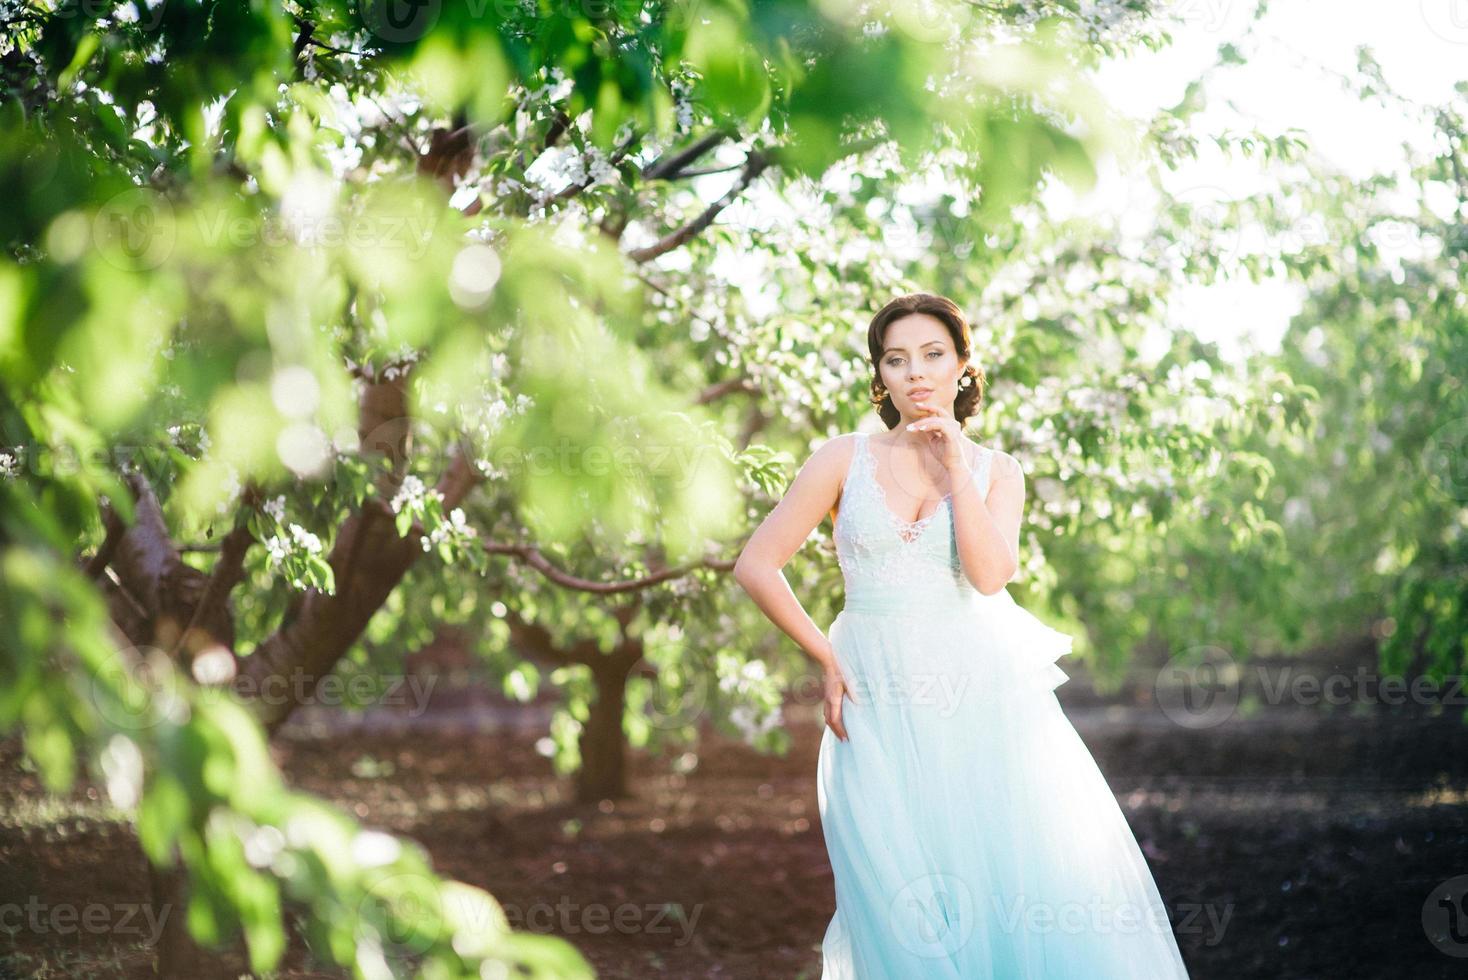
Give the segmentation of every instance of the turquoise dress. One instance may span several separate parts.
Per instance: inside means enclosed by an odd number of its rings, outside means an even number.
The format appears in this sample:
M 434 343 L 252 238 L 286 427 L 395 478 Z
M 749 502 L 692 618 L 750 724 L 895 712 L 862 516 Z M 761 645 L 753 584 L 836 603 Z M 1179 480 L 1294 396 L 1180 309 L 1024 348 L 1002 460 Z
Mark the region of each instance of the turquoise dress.
M 1188 977 L 1167 914 L 1143 854 L 1095 761 L 1060 706 L 1053 690 L 1069 678 L 1055 662 L 1071 651 L 1071 637 L 1042 623 L 1003 591 L 985 596 L 968 583 L 959 564 L 948 496 L 923 520 L 905 524 L 888 508 L 865 433 L 857 433 L 834 530 L 847 601 L 828 631 L 835 656 L 856 698 L 842 702 L 847 742 L 825 727 L 817 770 L 819 812 L 834 876 L 836 909 L 822 942 L 823 980 L 1019 980 L 1169 980 Z M 994 451 L 980 446 L 971 472 L 986 494 Z

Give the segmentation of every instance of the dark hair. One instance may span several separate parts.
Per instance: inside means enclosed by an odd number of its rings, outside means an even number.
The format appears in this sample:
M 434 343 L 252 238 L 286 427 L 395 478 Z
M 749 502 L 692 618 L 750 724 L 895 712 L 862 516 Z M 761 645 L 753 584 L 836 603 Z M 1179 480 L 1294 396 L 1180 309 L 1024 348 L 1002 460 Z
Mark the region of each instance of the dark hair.
M 885 334 L 891 323 L 914 313 L 928 314 L 945 325 L 961 360 L 966 361 L 972 354 L 972 338 L 969 323 L 958 305 L 946 297 L 927 293 L 913 293 L 896 297 L 875 314 L 868 328 L 868 346 L 873 369 L 872 399 L 880 416 L 890 430 L 900 423 L 900 414 L 887 391 L 880 384 L 880 359 L 884 350 Z M 966 365 L 964 374 L 972 379 L 969 385 L 959 387 L 954 406 L 954 418 L 962 425 L 966 419 L 976 413 L 981 403 L 986 384 L 985 372 L 971 363 Z

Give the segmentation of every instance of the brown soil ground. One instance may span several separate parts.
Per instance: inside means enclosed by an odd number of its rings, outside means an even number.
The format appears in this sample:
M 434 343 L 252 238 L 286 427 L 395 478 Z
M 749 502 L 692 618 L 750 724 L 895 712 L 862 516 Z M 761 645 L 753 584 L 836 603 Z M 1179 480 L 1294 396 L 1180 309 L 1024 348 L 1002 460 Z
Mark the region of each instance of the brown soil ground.
M 835 905 L 814 790 L 817 718 L 792 721 L 797 744 L 787 758 L 773 758 L 711 735 L 691 773 L 679 776 L 668 759 L 634 756 L 633 799 L 586 806 L 569 801 L 569 786 L 534 749 L 535 730 L 457 731 L 452 726 L 317 734 L 289 728 L 273 749 L 292 783 L 354 811 L 365 823 L 410 836 L 427 846 L 441 872 L 489 889 L 509 909 L 544 913 L 518 926 L 562 935 L 578 947 L 603 978 L 819 978 L 819 942 Z M 1193 978 L 1463 977 L 1468 961 L 1434 950 L 1423 926 L 1424 902 L 1437 884 L 1468 871 L 1468 728 L 1453 709 L 1437 719 L 1379 708 L 1367 717 L 1278 709 L 1207 730 L 1186 730 L 1137 708 L 1108 715 L 1104 705 L 1066 705 L 1110 783 L 1150 861 Z M 0 909 L 8 903 L 142 903 L 148 900 L 144 861 L 131 826 L 101 817 L 98 788 L 83 782 L 66 801 L 47 800 L 14 740 L 0 741 Z M 148 976 L 151 950 L 120 935 L 16 930 L 14 917 L 0 936 L 0 977 Z M 592 906 L 633 906 L 646 926 L 602 931 L 580 912 Z M 295 941 L 283 977 L 346 976 L 311 962 L 308 949 Z M 1222 928 L 1182 920 L 1180 910 L 1203 905 L 1230 916 Z M 682 909 L 685 924 L 653 912 Z

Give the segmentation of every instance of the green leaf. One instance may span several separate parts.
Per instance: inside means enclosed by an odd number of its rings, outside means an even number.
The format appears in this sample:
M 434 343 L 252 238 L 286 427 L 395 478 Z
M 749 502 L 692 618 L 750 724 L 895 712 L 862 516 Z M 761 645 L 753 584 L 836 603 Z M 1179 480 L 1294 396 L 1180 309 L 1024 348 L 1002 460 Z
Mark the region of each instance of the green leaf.
M 173 843 L 181 833 L 189 817 L 191 809 L 188 797 L 177 780 L 167 773 L 157 773 L 151 779 L 140 801 L 137 814 L 137 831 L 140 844 L 148 858 L 156 866 L 173 867 Z

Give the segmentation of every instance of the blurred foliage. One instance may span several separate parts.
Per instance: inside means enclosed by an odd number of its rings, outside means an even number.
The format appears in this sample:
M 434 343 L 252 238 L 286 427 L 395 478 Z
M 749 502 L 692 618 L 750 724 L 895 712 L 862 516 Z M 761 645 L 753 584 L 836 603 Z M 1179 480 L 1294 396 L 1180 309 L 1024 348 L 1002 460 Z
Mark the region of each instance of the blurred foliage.
M 490 895 L 435 876 L 421 848 L 369 830 L 282 785 L 251 710 L 160 649 L 128 643 L 104 600 L 108 508 L 132 522 L 138 480 L 162 505 L 162 545 L 207 582 L 224 567 L 219 541 L 248 540 L 230 608 L 231 655 L 245 663 L 313 597 L 344 589 L 334 533 L 370 507 L 387 508 L 428 554 L 382 602 L 347 659 L 360 668 L 383 646 L 421 643 L 442 622 L 478 625 L 485 657 L 515 696 L 531 696 L 544 675 L 506 642 L 508 610 L 568 645 L 635 634 L 652 669 L 629 680 L 628 735 L 637 745 L 690 737 L 704 711 L 778 749 L 784 732 L 770 723 L 795 662 L 747 638 L 761 628 L 711 565 L 640 592 L 632 621 L 618 602 L 549 586 L 540 572 L 481 543 L 532 542 L 542 559 L 590 581 L 646 574 L 721 551 L 780 482 L 782 455 L 730 440 L 748 391 L 779 397 L 773 374 L 748 371 L 746 393 L 724 401 L 692 397 L 758 364 L 778 371 L 811 342 L 797 319 L 740 316 L 724 283 L 683 316 L 722 248 L 767 258 L 791 254 L 744 220 L 742 194 L 798 192 L 859 157 L 913 173 L 942 155 L 969 181 L 974 218 L 1001 227 L 1051 173 L 1085 188 L 1109 130 L 1104 106 L 1078 71 L 1127 46 L 1165 43 L 1146 2 L 1102 23 L 1068 3 L 946 6 L 934 20 L 903 4 L 752 2 L 467 5 L 362 3 L 3 3 L 0 12 L 0 185 L 13 190 L 0 218 L 0 424 L 1 462 L 0 727 L 20 728 L 51 789 L 68 786 L 80 750 L 119 806 L 133 810 L 150 861 L 188 871 L 188 931 L 210 945 L 243 933 L 254 969 L 273 969 L 284 950 L 283 907 L 299 905 L 313 951 L 362 975 L 478 976 L 493 961 L 536 976 L 587 976 L 590 967 L 563 940 L 510 933 Z M 551 730 L 560 766 L 571 768 L 593 690 L 584 664 L 545 672 L 567 699 Z M 451 508 L 434 484 L 457 459 L 473 464 L 475 492 Z M 795 300 L 821 278 L 814 266 L 773 276 L 770 295 Z M 738 171 L 725 197 L 709 205 L 710 180 Z M 896 282 L 879 264 L 864 285 L 877 293 Z M 397 391 L 401 410 L 373 416 L 374 402 Z M 813 422 L 797 401 L 784 417 L 796 426 Z M 835 375 L 850 383 L 857 364 L 847 355 Z
M 159 651 L 126 643 L 85 566 L 107 542 L 103 503 L 133 517 L 132 477 L 147 480 L 189 568 L 216 571 L 219 540 L 242 528 L 251 540 L 232 599 L 233 653 L 245 664 L 314 596 L 350 589 L 332 555 L 340 527 L 375 505 L 425 549 L 337 665 L 340 676 L 386 675 L 444 624 L 462 626 L 506 696 L 529 701 L 548 683 L 562 698 L 547 738 L 559 772 L 576 771 L 593 706 L 607 693 L 601 660 L 634 649 L 621 727 L 630 744 L 658 750 L 693 744 L 705 719 L 769 752 L 788 747 L 781 704 L 810 667 L 721 570 L 818 441 L 876 421 L 867 402 L 866 318 L 891 294 L 921 290 L 959 297 L 975 326 L 976 356 L 991 384 L 973 436 L 1020 459 L 1028 480 L 1023 599 L 1084 639 L 1077 650 L 1113 679 L 1139 648 L 1324 643 L 1363 628 L 1386 640 L 1383 665 L 1462 669 L 1465 457 L 1461 104 L 1429 111 L 1448 148 L 1415 166 L 1437 206 L 1403 214 L 1385 178 L 1352 183 L 1325 170 L 1296 132 L 1219 134 L 1212 145 L 1289 178 L 1243 201 L 1165 179 L 1199 152 L 1190 124 L 1209 99 L 1205 83 L 1139 128 L 1112 116 L 1084 72 L 1126 50 L 1167 44 L 1167 4 L 1118 4 L 1105 19 L 1078 3 L 614 2 L 581 12 L 558 4 L 416 5 L 405 22 L 380 3 L 58 5 L 0 2 L 0 186 L 17 189 L 0 212 L 0 525 L 0 727 L 20 729 L 51 788 L 70 784 L 78 750 L 136 822 L 151 861 L 182 860 L 193 888 L 186 922 L 205 943 L 243 933 L 255 968 L 271 969 L 283 950 L 282 907 L 300 907 L 313 951 L 362 975 L 473 976 L 493 960 L 546 976 L 590 975 L 566 942 L 509 932 L 491 896 L 436 876 L 421 848 L 371 831 L 282 785 L 253 713 Z M 1169 316 L 1181 289 L 1232 277 L 1295 277 L 1310 293 L 1279 354 L 1233 363 Z M 1161 204 L 1142 242 L 1097 219 L 1057 219 L 1044 191 L 1089 190 L 1102 151 L 1153 177 Z M 814 618 L 827 623 L 841 606 L 833 543 L 823 525 L 785 571 Z M 434 485 L 461 458 L 473 462 L 474 491 L 450 507 Z M 1406 229 L 1427 251 L 1398 263 L 1378 243 L 1382 228 Z M 551 658 L 514 643 L 511 620 L 544 630 Z M 1216 69 L 1247 64 L 1239 38 L 1219 48 Z M 396 391 L 403 411 L 374 417 L 371 399 Z M 1364 59 L 1362 98 L 1390 92 Z M 1267 249 L 1242 247 L 1246 227 L 1275 235 Z

